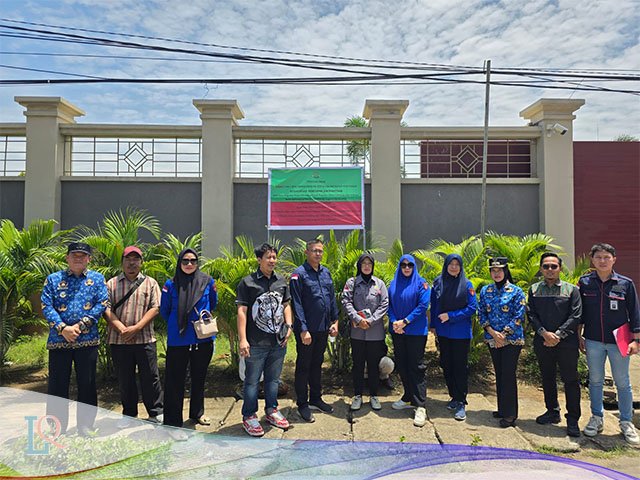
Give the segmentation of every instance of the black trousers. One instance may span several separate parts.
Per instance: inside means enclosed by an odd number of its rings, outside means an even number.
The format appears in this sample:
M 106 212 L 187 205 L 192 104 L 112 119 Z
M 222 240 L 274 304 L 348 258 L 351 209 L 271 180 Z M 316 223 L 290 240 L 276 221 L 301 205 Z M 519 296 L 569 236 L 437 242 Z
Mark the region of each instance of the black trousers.
M 438 341 L 440 352 L 440 365 L 443 370 L 444 375 L 450 397 L 455 401 L 466 403 L 466 399 L 468 391 L 468 358 L 470 347 L 470 339 L 455 339 L 439 336 Z
M 551 410 L 559 409 L 557 385 L 557 371 L 559 367 L 561 379 L 564 385 L 567 415 L 565 415 L 568 420 L 577 422 L 581 416 L 580 397 L 580 386 L 577 368 L 579 355 L 578 348 L 566 346 L 546 347 L 541 343 L 534 342 L 534 350 L 538 359 L 541 373 L 546 409 Z
M 426 368 L 423 363 L 425 349 L 427 336 L 420 336 L 392 333 L 392 337 L 394 348 L 394 353 L 396 364 L 396 369 L 399 373 L 403 384 L 404 390 L 402 400 L 415 406 L 420 407 L 425 407 L 426 401 Z
M 311 332 L 312 341 L 310 345 L 303 345 L 300 333 L 295 333 L 297 358 L 296 359 L 295 378 L 294 382 L 298 407 L 308 405 L 309 401 L 313 402 L 321 398 L 321 369 L 324 358 L 324 354 L 327 346 L 328 332 Z
M 522 347 L 521 345 L 516 345 L 508 344 L 501 348 L 489 348 L 495 372 L 497 396 L 497 404 L 498 412 L 506 419 L 514 419 L 518 417 L 518 398 L 516 372 L 518 360 Z
M 111 344 L 110 347 L 120 388 L 121 400 L 123 407 L 123 414 L 136 418 L 138 414 L 138 401 L 139 397 L 136 379 L 136 369 L 138 370 L 143 402 L 149 416 L 154 417 L 163 412 L 162 390 L 158 368 L 156 342 L 143 344 Z
M 379 367 L 380 359 L 384 356 L 385 348 L 384 340 L 374 341 L 357 340 L 352 338 L 351 343 L 353 366 L 352 370 L 354 389 L 354 395 L 362 395 L 364 384 L 364 376 L 365 362 L 367 366 L 368 376 L 367 380 L 370 396 L 377 396 L 379 384 Z
M 49 350 L 47 414 L 57 417 L 61 425 L 61 432 L 66 432 L 68 425 L 69 390 L 72 364 L 75 370 L 78 393 L 77 400 L 78 401 L 76 418 L 77 426 L 91 428 L 94 423 L 97 411 L 96 366 L 97 366 L 98 350 L 97 346 Z
M 214 341 L 189 346 L 167 347 L 165 374 L 164 399 L 164 425 L 183 427 L 183 408 L 185 388 L 185 382 L 188 363 L 190 368 L 191 385 L 189 419 L 199 419 L 204 413 L 204 389 L 207 370 L 213 354 Z

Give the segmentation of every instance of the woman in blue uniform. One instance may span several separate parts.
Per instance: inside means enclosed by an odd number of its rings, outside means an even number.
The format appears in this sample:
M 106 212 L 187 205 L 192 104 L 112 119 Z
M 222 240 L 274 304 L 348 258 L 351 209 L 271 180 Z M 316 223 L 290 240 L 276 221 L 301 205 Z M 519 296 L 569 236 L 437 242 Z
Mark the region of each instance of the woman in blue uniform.
M 160 312 L 167 322 L 167 345 L 164 396 L 164 425 L 180 427 L 184 424 L 182 416 L 187 365 L 190 365 L 191 386 L 189 416 L 190 420 L 201 425 L 210 425 L 210 419 L 204 415 L 204 388 L 207 369 L 213 354 L 215 335 L 204 339 L 197 338 L 193 322 L 198 320 L 200 312 L 204 310 L 212 311 L 217 303 L 217 294 L 214 280 L 208 275 L 198 269 L 198 254 L 189 248 L 182 251 L 179 256 L 174 277 L 166 282 L 162 290 Z
M 441 274 L 435 279 L 431 298 L 430 327 L 436 329 L 440 353 L 440 364 L 442 368 L 451 400 L 446 407 L 454 413 L 454 419 L 461 421 L 466 419 L 465 405 L 468 388 L 468 358 L 472 333 L 472 317 L 477 311 L 477 302 L 473 284 L 465 277 L 462 258 L 456 254 L 450 254 L 445 259 Z
M 500 419 L 499 425 L 503 428 L 515 426 L 515 422 L 518 416 L 518 401 L 516 372 L 518 360 L 524 341 L 523 325 L 526 301 L 524 293 L 521 288 L 513 284 L 506 257 L 496 257 L 489 260 L 490 272 L 494 283 L 487 285 L 481 290 L 479 306 L 480 323 L 485 330 L 485 343 L 488 344 L 495 372 L 498 409 L 493 416 Z

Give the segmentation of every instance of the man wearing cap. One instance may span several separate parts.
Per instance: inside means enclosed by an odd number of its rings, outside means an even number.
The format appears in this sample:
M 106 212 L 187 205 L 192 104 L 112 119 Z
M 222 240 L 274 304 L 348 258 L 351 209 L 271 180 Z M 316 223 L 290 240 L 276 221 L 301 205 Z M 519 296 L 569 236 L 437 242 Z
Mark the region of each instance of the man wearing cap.
M 141 273 L 143 258 L 142 252 L 137 246 L 129 246 L 124 249 L 122 260 L 122 273 L 108 281 L 109 306 L 104 313 L 108 323 L 107 338 L 111 351 L 119 383 L 124 418 L 118 425 L 123 428 L 129 425 L 129 417 L 138 417 L 138 391 L 136 381 L 136 367 L 139 373 L 143 402 L 148 413 L 149 421 L 162 424 L 163 398 L 157 360 L 156 339 L 154 334 L 153 321 L 159 312 L 160 298 L 160 288 L 156 280 Z
M 68 404 L 71 369 L 74 363 L 78 391 L 77 428 L 80 435 L 90 435 L 95 420 L 97 403 L 96 370 L 99 343 L 98 322 L 108 303 L 108 296 L 104 277 L 100 273 L 87 269 L 91 256 L 91 247 L 85 243 L 75 242 L 69 244 L 66 257 L 68 268 L 51 274 L 45 281 L 41 297 L 43 314 L 50 328 L 47 346 L 49 353 L 49 368 L 47 414 L 55 417 L 59 420 L 62 433 L 66 432 L 68 424 Z

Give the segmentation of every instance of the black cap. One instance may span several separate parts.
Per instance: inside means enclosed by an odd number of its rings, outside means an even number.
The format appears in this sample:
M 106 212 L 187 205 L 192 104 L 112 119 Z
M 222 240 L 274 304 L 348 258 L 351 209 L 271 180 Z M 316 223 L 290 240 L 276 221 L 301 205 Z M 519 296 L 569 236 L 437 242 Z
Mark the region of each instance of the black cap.
M 489 267 L 492 268 L 494 267 L 503 268 L 508 266 L 508 258 L 506 257 L 494 257 L 489 259 Z
M 92 255 L 91 248 L 88 244 L 80 242 L 73 242 L 68 245 L 67 254 L 78 252 L 84 253 L 88 255 Z

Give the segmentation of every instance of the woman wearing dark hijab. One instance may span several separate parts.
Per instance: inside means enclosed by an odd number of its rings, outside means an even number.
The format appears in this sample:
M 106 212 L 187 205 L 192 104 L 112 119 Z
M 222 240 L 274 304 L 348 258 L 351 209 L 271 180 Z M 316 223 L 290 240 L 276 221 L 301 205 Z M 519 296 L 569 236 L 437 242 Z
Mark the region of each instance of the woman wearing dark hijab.
M 174 277 L 166 282 L 162 290 L 160 312 L 167 322 L 167 345 L 164 396 L 164 424 L 179 427 L 183 425 L 183 406 L 187 363 L 190 367 L 191 385 L 189 417 L 192 422 L 204 425 L 210 425 L 210 419 L 204 415 L 204 388 L 207 369 L 213 354 L 215 336 L 198 340 L 193 322 L 198 320 L 200 313 L 204 310 L 211 312 L 217 305 L 217 293 L 214 280 L 208 275 L 198 269 L 198 255 L 193 249 L 187 248 L 179 254 Z
M 389 326 L 392 337 L 397 370 L 400 374 L 405 392 L 400 399 L 392 404 L 392 408 L 397 410 L 416 407 L 413 425 L 420 427 L 424 426 L 426 422 L 426 379 L 423 361 L 428 331 L 426 312 L 429 306 L 431 290 L 425 280 L 418 274 L 414 257 L 410 255 L 403 255 L 400 260 L 394 277 L 389 288 Z
M 440 352 L 440 364 L 442 368 L 451 400 L 446 407 L 454 413 L 454 418 L 461 421 L 466 419 L 465 405 L 468 388 L 468 357 L 472 335 L 472 317 L 477 311 L 477 302 L 475 293 L 472 283 L 465 277 L 462 258 L 456 254 L 450 254 L 445 259 L 441 274 L 434 280 L 430 314 L 430 327 L 436 330 Z
M 489 259 L 490 274 L 494 283 L 489 284 L 482 288 L 480 296 L 479 307 L 480 324 L 485 330 L 485 343 L 488 344 L 495 372 L 498 410 L 494 413 L 494 417 L 500 419 L 499 424 L 501 428 L 514 427 L 518 414 L 518 398 L 516 372 L 518 359 L 524 342 L 523 326 L 526 302 L 524 293 L 521 288 L 513 284 L 506 257 L 497 257 Z
M 359 257 L 357 264 L 357 275 L 349 279 L 344 286 L 341 302 L 350 322 L 351 328 L 350 332 L 353 361 L 353 369 L 354 397 L 351 404 L 351 410 L 360 410 L 362 403 L 362 395 L 364 383 L 364 370 L 366 362 L 368 374 L 368 383 L 371 408 L 378 411 L 382 408 L 377 395 L 379 383 L 379 364 L 386 351 L 385 338 L 385 331 L 383 320 L 388 308 L 388 294 L 387 289 L 383 281 L 373 275 L 375 262 L 372 255 L 365 253 Z

